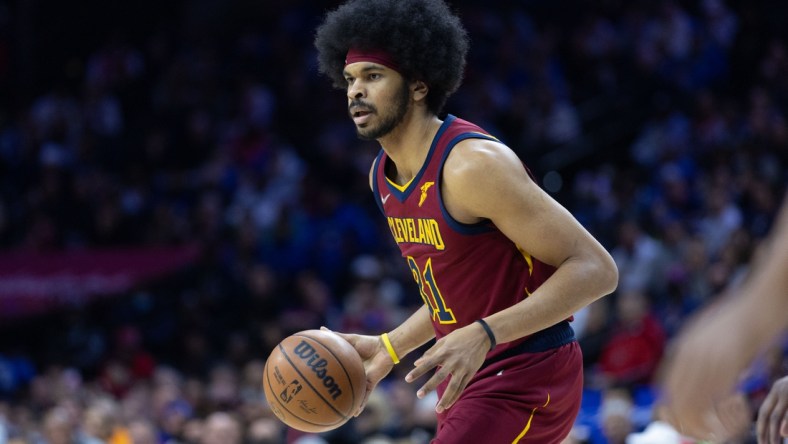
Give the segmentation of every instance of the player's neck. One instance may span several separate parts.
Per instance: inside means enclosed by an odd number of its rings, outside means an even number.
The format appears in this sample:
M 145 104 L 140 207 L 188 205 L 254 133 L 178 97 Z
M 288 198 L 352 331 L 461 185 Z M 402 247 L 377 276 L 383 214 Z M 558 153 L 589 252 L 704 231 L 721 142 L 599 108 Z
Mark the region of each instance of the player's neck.
M 442 123 L 436 115 L 426 112 L 410 111 L 406 115 L 401 124 L 390 133 L 378 140 L 385 152 L 396 166 L 397 174 L 397 181 L 405 183 L 413 178 L 420 170 L 425 160 L 432 142 Z

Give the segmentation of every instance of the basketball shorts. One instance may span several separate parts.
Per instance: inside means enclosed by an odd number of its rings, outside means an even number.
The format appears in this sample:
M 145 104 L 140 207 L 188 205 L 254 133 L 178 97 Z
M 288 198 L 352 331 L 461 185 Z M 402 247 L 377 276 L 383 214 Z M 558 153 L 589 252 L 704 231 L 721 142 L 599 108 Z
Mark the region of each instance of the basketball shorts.
M 577 342 L 573 341 L 553 349 L 535 353 L 523 353 L 492 363 L 478 372 L 452 407 L 438 415 L 438 428 L 432 444 L 469 444 L 474 443 L 497 444 L 534 443 L 545 444 L 558 444 L 569 434 L 580 408 L 583 382 L 582 353 Z M 448 381 L 444 381 L 438 388 L 438 394 L 442 396 Z

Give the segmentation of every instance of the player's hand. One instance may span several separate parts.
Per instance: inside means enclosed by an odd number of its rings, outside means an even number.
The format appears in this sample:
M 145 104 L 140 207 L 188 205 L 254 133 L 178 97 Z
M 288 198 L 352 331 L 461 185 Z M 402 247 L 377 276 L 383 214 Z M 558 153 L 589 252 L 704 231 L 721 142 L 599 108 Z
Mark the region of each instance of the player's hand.
M 456 330 L 439 340 L 418 359 L 414 363 L 415 367 L 405 378 L 408 383 L 417 379 L 434 368 L 438 368 L 434 374 L 417 392 L 417 397 L 422 398 L 436 388 L 442 381 L 451 376 L 450 380 L 442 397 L 436 407 L 436 411 L 440 413 L 451 407 L 483 363 L 490 346 L 489 339 L 482 326 L 477 323 L 473 323 L 465 327 Z
M 685 436 L 721 442 L 739 434 L 750 422 L 749 413 L 736 402 L 735 386 L 742 372 L 752 359 L 747 345 L 746 328 L 728 305 L 709 307 L 693 319 L 674 342 L 675 348 L 670 350 L 661 371 L 665 419 Z
M 390 372 L 394 365 L 393 361 L 383 345 L 379 336 L 362 335 L 333 332 L 347 341 L 356 349 L 363 361 L 366 375 L 366 389 L 363 401 L 359 408 L 355 413 L 356 417 L 362 412 L 366 405 L 370 394 L 381 380 Z M 322 330 L 330 331 L 325 327 L 321 327 Z
M 759 444 L 780 444 L 782 441 L 782 437 L 788 437 L 788 375 L 775 382 L 772 388 L 762 404 L 758 414 L 757 425 L 757 435 Z

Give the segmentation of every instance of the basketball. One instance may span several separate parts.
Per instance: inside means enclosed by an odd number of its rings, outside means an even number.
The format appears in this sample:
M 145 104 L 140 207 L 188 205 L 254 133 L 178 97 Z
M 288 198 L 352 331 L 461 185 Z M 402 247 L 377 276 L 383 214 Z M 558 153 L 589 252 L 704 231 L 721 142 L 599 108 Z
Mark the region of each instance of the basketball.
M 288 426 L 305 432 L 318 433 L 334 429 L 346 423 L 356 412 L 364 399 L 366 377 L 362 360 L 352 345 L 333 332 L 320 330 L 304 330 L 285 338 L 274 348 L 265 364 L 263 385 L 266 398 L 274 414 Z

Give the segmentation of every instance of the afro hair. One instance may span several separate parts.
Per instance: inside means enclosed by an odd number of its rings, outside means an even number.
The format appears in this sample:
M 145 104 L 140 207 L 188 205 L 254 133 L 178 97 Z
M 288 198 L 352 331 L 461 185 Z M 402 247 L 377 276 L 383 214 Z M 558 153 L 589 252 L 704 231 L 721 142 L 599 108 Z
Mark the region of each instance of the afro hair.
M 336 87 L 344 89 L 346 84 L 343 74 L 345 58 L 350 47 L 361 50 L 382 50 L 391 55 L 399 67 L 400 74 L 410 81 L 417 80 L 425 82 L 428 86 L 427 106 L 432 113 L 439 114 L 450 94 L 456 91 L 462 80 L 469 43 L 467 33 L 459 19 L 442 0 L 351 0 L 326 15 L 325 19 L 316 32 L 315 45 L 318 51 L 319 71 L 330 78 Z

